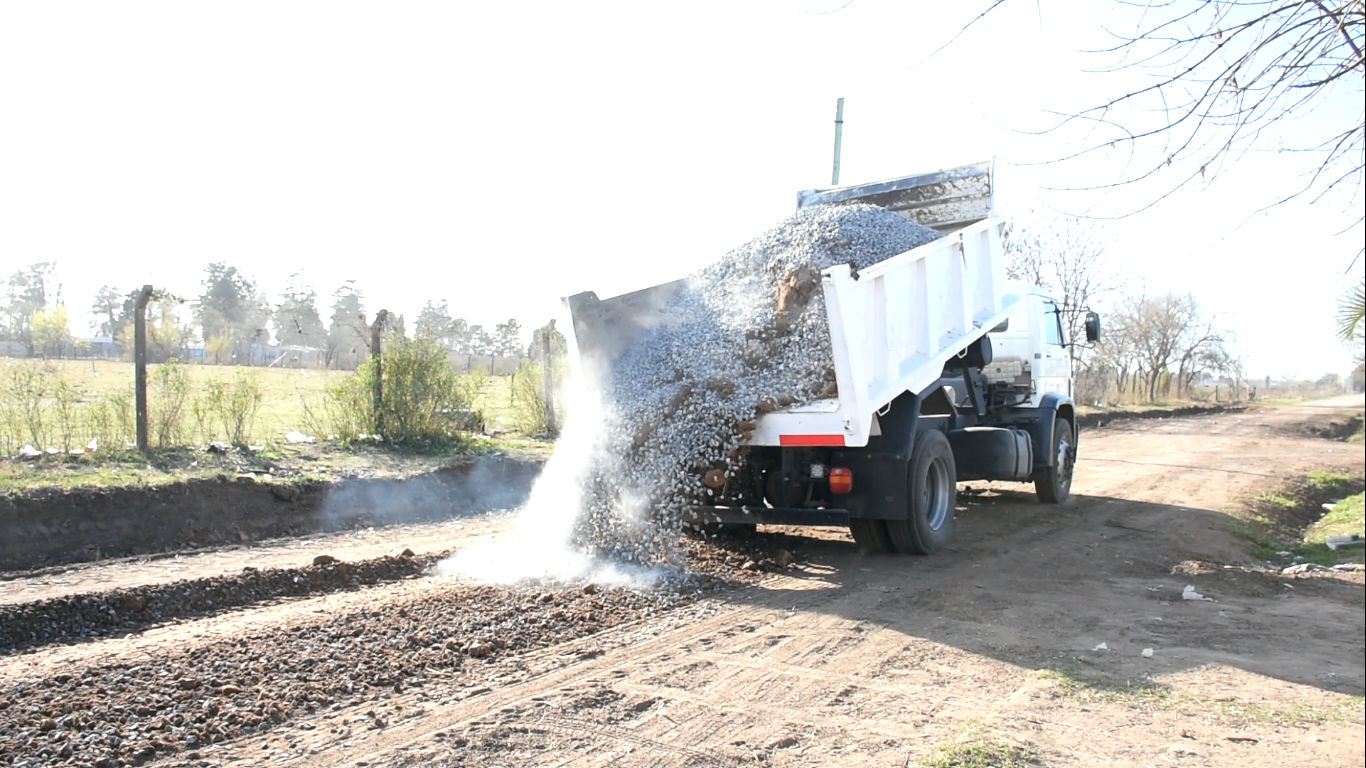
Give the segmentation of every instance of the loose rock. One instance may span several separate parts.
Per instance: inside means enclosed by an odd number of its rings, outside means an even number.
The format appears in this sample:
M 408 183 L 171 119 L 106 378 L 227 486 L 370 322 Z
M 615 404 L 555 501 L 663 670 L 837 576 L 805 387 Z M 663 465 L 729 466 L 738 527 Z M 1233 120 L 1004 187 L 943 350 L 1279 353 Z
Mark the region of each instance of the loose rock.
M 583 491 L 575 542 L 582 550 L 630 562 L 673 565 L 679 561 L 678 535 L 686 525 L 683 513 L 688 507 L 716 498 L 703 482 L 709 471 L 721 470 L 729 477 L 744 475 L 744 446 L 756 427 L 755 418 L 778 408 L 832 396 L 833 355 L 821 283 L 821 270 L 845 263 L 859 270 L 941 237 L 934 231 L 874 205 L 806 208 L 692 276 L 659 315 L 661 322 L 636 339 L 597 384 L 605 419 L 580 480 Z

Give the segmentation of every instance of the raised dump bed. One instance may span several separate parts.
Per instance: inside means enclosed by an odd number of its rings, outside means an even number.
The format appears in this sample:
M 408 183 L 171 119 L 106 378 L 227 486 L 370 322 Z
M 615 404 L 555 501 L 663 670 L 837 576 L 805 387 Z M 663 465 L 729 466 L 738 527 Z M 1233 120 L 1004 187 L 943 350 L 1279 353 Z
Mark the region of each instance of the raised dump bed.
M 1002 240 L 1006 220 L 993 216 L 990 162 L 864 185 L 799 193 L 799 207 L 873 202 L 946 233 L 944 237 L 859 270 L 843 263 L 823 270 L 820 277 L 835 372 L 834 394 L 758 415 L 748 442 L 749 481 L 730 478 L 716 488 L 718 503 L 697 511 L 697 520 L 718 523 L 848 524 L 865 549 L 926 553 L 945 544 L 952 527 L 955 482 L 960 479 L 1033 480 L 1042 500 L 1061 503 L 1069 494 L 1077 442 L 1069 357 L 1058 313 L 1068 311 L 1039 288 L 1007 281 Z M 590 376 L 602 373 L 646 330 L 659 325 L 683 280 L 603 300 L 585 292 L 567 299 L 582 365 Z M 1099 319 L 1092 314 L 1087 325 L 1091 341 L 1099 336 Z

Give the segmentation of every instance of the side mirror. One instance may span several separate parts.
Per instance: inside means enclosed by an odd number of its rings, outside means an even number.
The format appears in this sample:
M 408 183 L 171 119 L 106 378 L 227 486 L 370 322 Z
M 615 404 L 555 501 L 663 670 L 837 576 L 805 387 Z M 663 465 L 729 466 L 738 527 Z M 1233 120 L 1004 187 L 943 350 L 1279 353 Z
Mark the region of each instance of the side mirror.
M 1087 342 L 1094 344 L 1100 340 L 1102 333 L 1102 329 L 1101 320 L 1099 314 L 1093 311 L 1088 311 L 1085 318 L 1084 326 L 1084 330 Z

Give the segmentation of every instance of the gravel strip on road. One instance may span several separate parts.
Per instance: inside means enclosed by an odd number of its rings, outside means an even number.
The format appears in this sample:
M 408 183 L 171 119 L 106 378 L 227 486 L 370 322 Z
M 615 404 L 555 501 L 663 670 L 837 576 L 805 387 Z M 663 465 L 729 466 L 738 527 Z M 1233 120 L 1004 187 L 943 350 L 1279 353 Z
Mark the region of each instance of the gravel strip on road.
M 335 615 L 319 622 L 261 631 L 179 650 L 143 664 L 96 665 L 48 676 L 10 681 L 0 697 L 0 766 L 92 765 L 97 768 L 140 763 L 157 756 L 253 734 L 347 701 L 430 683 L 435 673 L 480 679 L 480 669 L 497 658 L 579 638 L 692 599 L 694 594 L 633 592 L 592 587 L 511 589 L 453 584 L 440 595 L 386 603 L 382 607 Z
M 781 570 L 794 561 L 791 538 L 777 534 L 753 540 L 689 541 L 687 546 L 697 577 L 676 590 L 636 591 L 587 585 L 529 585 L 509 588 L 453 583 L 437 595 L 393 597 L 371 607 L 177 648 L 143 664 L 114 661 L 7 679 L 0 693 L 0 765 L 27 768 L 51 765 L 109 767 L 135 764 L 259 733 L 287 722 L 301 721 L 358 701 L 439 682 L 445 691 L 484 682 L 493 662 L 597 633 L 633 620 L 656 615 L 696 600 L 702 594 L 759 580 L 765 571 Z M 366 562 L 400 571 L 420 567 L 423 559 L 408 557 Z M 71 599 L 77 604 L 109 605 L 115 593 Z M 278 569 L 333 574 L 344 563 L 331 563 L 307 569 Z M 118 591 L 120 600 L 141 596 L 139 589 Z M 193 582 L 241 580 L 241 575 Z
M 47 643 L 80 640 L 147 627 L 183 618 L 221 612 L 286 597 L 307 596 L 401 580 L 419 575 L 447 553 L 418 556 L 407 550 L 402 554 L 346 563 L 321 555 L 313 565 L 296 568 L 246 568 L 238 574 L 208 577 L 90 594 L 72 595 L 19 604 L 0 605 L 0 654 Z

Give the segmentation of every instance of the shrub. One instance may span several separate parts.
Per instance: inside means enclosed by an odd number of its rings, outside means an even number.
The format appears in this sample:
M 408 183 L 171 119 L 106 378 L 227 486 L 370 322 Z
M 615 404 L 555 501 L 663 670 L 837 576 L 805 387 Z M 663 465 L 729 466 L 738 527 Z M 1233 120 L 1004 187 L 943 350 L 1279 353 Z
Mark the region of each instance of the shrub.
M 190 386 L 189 376 L 186 368 L 173 359 L 150 370 L 148 385 L 149 405 L 148 421 L 149 442 L 153 442 L 159 447 L 170 447 L 183 444 L 185 440 L 184 417 Z
M 27 440 L 36 448 L 42 449 L 47 439 L 44 404 L 50 385 L 46 372 L 36 364 L 19 364 L 11 367 L 6 381 L 7 421 L 12 425 L 11 429 L 16 440 Z
M 111 448 L 121 449 L 136 439 L 135 395 L 132 389 L 115 391 L 106 397 L 105 403 L 109 410 L 112 424 L 116 434 L 111 440 Z
M 264 385 L 259 374 L 248 373 L 239 368 L 235 373 L 231 381 L 210 381 L 206 391 L 209 410 L 221 424 L 227 442 L 233 445 L 246 445 L 250 439 L 256 416 L 264 395 Z
M 77 422 L 79 415 L 78 408 L 81 401 L 81 392 L 58 374 L 53 378 L 50 388 L 52 399 L 51 414 L 57 440 L 64 451 L 73 448 L 73 440 L 79 439 L 78 432 L 81 426 Z
M 369 359 L 358 369 L 357 375 L 329 388 L 326 412 L 337 434 L 347 441 L 361 434 L 378 434 L 390 441 L 444 442 L 455 436 L 459 425 L 454 422 L 467 418 L 472 400 L 469 383 L 461 380 L 452 368 L 446 350 L 430 337 L 411 339 L 394 333 L 387 340 L 380 362 L 382 373 L 382 401 L 377 413 L 373 396 L 377 361 Z
M 515 422 L 519 430 L 528 435 L 548 435 L 552 431 L 548 422 L 547 402 L 545 394 L 545 378 L 543 366 L 524 359 L 513 379 L 512 386 L 512 404 Z M 552 383 L 556 421 L 555 430 L 562 428 L 566 414 L 563 399 L 564 385 L 568 375 L 562 359 L 552 361 Z

